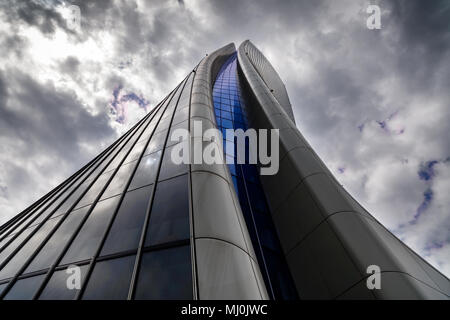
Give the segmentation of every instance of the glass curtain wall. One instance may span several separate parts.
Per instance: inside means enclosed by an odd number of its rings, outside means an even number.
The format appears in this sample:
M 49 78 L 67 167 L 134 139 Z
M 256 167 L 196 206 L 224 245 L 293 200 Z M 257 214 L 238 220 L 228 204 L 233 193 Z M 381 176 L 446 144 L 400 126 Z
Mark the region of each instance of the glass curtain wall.
M 218 128 L 222 131 L 225 156 L 227 160 L 228 165 L 250 235 L 266 285 L 268 291 L 272 299 L 297 299 L 297 294 L 283 255 L 276 231 L 273 224 L 259 178 L 258 167 L 253 164 L 248 164 L 248 139 L 246 139 L 246 164 L 237 164 L 237 156 L 236 138 L 231 141 L 227 140 L 226 129 L 237 129 L 248 130 L 248 123 L 245 102 L 239 86 L 239 79 L 237 71 L 237 55 L 235 52 L 222 66 L 216 78 L 213 89 L 213 98 L 216 121 Z M 227 153 L 230 149 L 234 149 L 233 153 Z

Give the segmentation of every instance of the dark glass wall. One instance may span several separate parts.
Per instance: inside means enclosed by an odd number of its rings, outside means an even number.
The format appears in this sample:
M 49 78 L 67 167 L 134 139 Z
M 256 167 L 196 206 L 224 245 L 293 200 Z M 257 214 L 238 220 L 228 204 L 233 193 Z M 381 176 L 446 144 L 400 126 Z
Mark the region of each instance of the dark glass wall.
M 268 291 L 272 299 L 297 299 L 297 294 L 283 255 L 279 242 L 259 179 L 258 167 L 254 164 L 248 164 L 249 142 L 246 138 L 246 164 L 237 164 L 237 155 L 236 140 L 231 141 L 227 140 L 226 129 L 237 129 L 248 130 L 248 125 L 245 101 L 241 92 L 237 70 L 237 57 L 236 52 L 225 62 L 218 74 L 213 87 L 213 100 L 217 126 L 222 131 L 225 154 L 228 165 L 250 235 L 266 285 Z
M 171 148 L 177 143 L 168 138 L 173 128 L 188 128 L 188 109 L 194 71 L 188 77 L 151 112 L 122 137 L 90 163 L 49 194 L 38 204 L 23 213 L 0 230 L 0 298 L 8 299 L 193 299 L 193 294 L 190 241 L 188 166 L 174 166 L 170 159 Z M 67 282 L 69 275 L 66 271 L 74 266 L 80 267 L 82 288 L 68 289 Z

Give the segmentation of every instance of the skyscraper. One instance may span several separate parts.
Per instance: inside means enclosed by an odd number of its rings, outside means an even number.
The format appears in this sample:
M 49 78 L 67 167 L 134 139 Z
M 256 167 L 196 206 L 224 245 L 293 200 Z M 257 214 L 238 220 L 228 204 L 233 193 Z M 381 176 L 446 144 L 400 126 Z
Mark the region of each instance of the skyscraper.
M 378 222 L 342 188 L 297 129 L 286 89 L 278 74 L 260 51 L 248 40 L 237 49 L 230 44 L 206 56 L 166 98 L 124 135 L 68 179 L 28 208 L 0 227 L 0 297 L 4 299 L 325 299 L 449 299 L 450 281 L 396 238 Z M 226 129 L 278 129 L 279 145 L 279 170 L 274 174 L 259 174 L 266 164 L 235 161 L 235 141 L 227 138 Z M 191 161 L 195 155 L 194 146 L 200 146 L 201 151 L 213 146 L 227 163 L 211 163 Z M 181 144 L 189 146 L 189 163 L 175 164 L 171 156 Z M 223 140 L 205 139 L 202 132 L 215 127 L 224 133 Z M 191 135 L 176 141 L 172 138 L 177 129 L 189 130 Z M 199 135 L 194 129 L 200 123 L 203 130 Z M 246 153 L 254 146 L 247 140 Z

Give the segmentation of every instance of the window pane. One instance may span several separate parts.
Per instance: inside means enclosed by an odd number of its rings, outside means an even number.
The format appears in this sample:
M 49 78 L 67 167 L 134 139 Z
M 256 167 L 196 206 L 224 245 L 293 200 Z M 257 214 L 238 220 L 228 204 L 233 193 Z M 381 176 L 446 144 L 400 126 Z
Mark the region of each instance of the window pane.
M 167 135 L 168 130 L 164 130 L 164 131 L 156 133 L 152 136 L 150 141 L 145 152 L 145 154 L 149 154 L 162 149 L 164 147 L 165 139 Z
M 0 272 L 0 279 L 4 279 L 6 278 L 13 277 L 26 261 L 30 256 L 33 253 L 56 224 L 59 221 L 60 217 L 58 218 L 49 220 L 40 228 L 14 256 L 8 263 Z
M 188 119 L 189 108 L 178 109 L 177 107 L 177 110 L 173 119 L 172 124 L 172 125 L 176 125 L 177 124 Z
M 132 143 L 131 139 L 127 144 L 114 158 L 114 159 L 109 165 L 106 169 L 105 171 L 109 171 L 114 169 L 117 168 L 122 160 L 123 159 L 130 148 L 132 144 Z
M 117 195 L 123 192 L 126 184 L 131 176 L 133 170 L 137 163 L 137 160 L 132 162 L 121 166 L 106 189 L 104 193 L 101 198 L 102 199 L 108 198 L 112 196 Z
M 192 281 L 191 270 L 190 245 L 145 253 L 142 256 L 141 266 L 137 283 L 135 299 L 192 299 Z
M 69 300 L 74 299 L 79 291 L 80 290 L 73 286 L 75 277 L 80 275 L 80 284 L 82 284 L 87 270 L 88 265 L 79 266 L 79 274 L 75 273 L 73 267 L 75 266 L 70 266 L 71 273 L 68 268 L 61 270 L 55 271 L 44 289 L 39 297 L 39 300 Z M 68 284 L 72 285 L 69 288 Z
M 161 170 L 158 179 L 158 181 L 167 179 L 187 172 L 188 168 L 187 164 L 176 164 L 172 161 L 172 157 L 171 153 L 174 147 L 180 148 L 178 147 L 179 145 L 175 145 L 165 149 L 165 150 L 161 167 Z
M 128 155 L 125 161 L 125 163 L 128 163 L 134 160 L 137 160 L 142 152 L 146 144 L 146 141 L 141 141 L 136 144 Z
M 161 155 L 161 151 L 159 151 L 142 158 L 138 168 L 128 189 L 128 190 L 132 190 L 140 187 L 154 183 L 156 178 L 156 173 L 158 168 L 159 162 Z
M 115 209 L 119 200 L 119 196 L 117 196 L 100 202 L 96 205 L 67 252 L 62 260 L 61 264 L 64 264 L 79 261 L 91 258 L 94 254 L 100 242 L 109 220 Z
M 185 138 L 181 139 L 179 138 L 175 140 L 173 138 L 173 132 L 178 129 L 182 129 L 186 130 L 187 133 L 188 129 L 189 122 L 187 120 L 172 126 L 170 129 L 167 143 L 166 147 L 174 145 L 182 141 L 186 140 Z
M 168 129 L 170 124 L 171 118 L 172 117 L 168 116 L 163 119 L 161 119 L 157 127 L 155 132 L 160 132 L 160 131 Z
M 188 183 L 187 174 L 179 177 L 158 183 L 157 185 L 148 228 L 145 243 L 147 245 L 152 245 L 179 240 L 188 239 L 190 234 L 189 225 L 189 211 L 188 188 Z
M 42 282 L 46 274 L 36 276 L 18 280 L 14 285 L 9 291 L 4 298 L 4 300 L 31 300 L 38 288 Z
M 126 194 L 115 219 L 112 227 L 108 235 L 100 255 L 106 255 L 123 251 L 137 248 L 141 234 L 145 216 L 148 208 L 148 204 L 150 199 L 153 186 L 143 188 L 129 192 Z
M 89 190 L 83 197 L 80 201 L 76 206 L 76 208 L 79 208 L 89 204 L 93 203 L 96 198 L 110 177 L 113 172 L 109 170 L 109 172 L 102 174 L 96 181 Z
M 39 253 L 34 259 L 28 267 L 25 272 L 26 273 L 44 269 L 48 268 L 54 263 L 56 259 L 62 251 L 67 242 L 72 235 L 79 224 L 89 209 L 89 206 L 81 209 L 71 212 Z
M 102 299 L 113 300 L 126 300 L 127 298 L 135 259 L 135 255 L 115 259 L 97 262 L 88 283 L 86 290 L 83 295 L 83 299 L 89 299 L 98 300 Z
M 55 213 L 54 216 L 67 212 L 69 209 L 86 189 L 92 181 L 84 181 L 69 197 L 58 209 Z M 97 194 L 95 194 L 93 199 L 92 199 L 85 201 L 90 203 L 81 203 L 82 199 L 80 201 L 76 206 L 78 208 L 91 203 Z M 83 197 L 86 198 L 86 195 Z
M 0 265 L 23 241 L 36 227 L 36 226 L 23 230 L 8 246 L 0 253 Z

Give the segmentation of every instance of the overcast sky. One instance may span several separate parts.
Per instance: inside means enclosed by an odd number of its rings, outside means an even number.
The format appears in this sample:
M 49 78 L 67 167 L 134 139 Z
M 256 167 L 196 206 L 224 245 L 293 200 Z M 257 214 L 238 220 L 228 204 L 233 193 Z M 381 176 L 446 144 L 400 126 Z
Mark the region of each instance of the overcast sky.
M 25 0 L 0 2 L 0 223 L 4 222 L 64 180 L 116 139 L 175 87 L 204 55 L 230 42 L 238 44 L 249 38 L 270 60 L 286 84 L 298 127 L 343 186 L 382 223 L 441 271 L 450 276 L 450 16 L 450 1 L 312 1 L 270 1 L 266 0 L 238 1 L 92 1 Z M 381 9 L 381 30 L 369 30 L 366 26 L 368 4 L 378 4 Z M 81 14 L 81 30 L 74 30 L 67 22 L 70 4 L 78 4 Z

